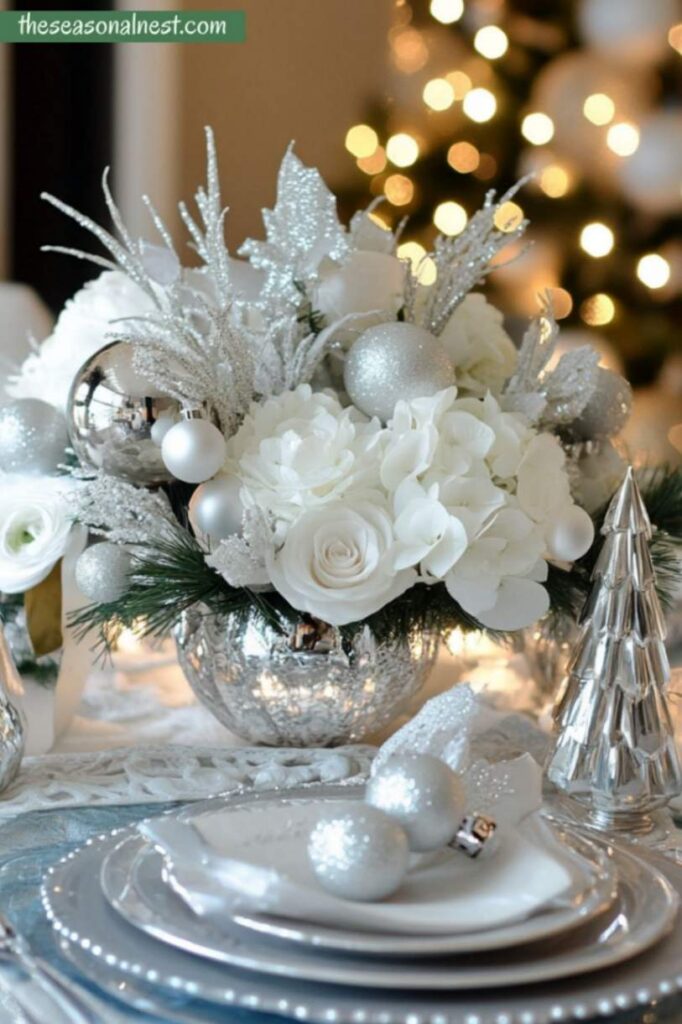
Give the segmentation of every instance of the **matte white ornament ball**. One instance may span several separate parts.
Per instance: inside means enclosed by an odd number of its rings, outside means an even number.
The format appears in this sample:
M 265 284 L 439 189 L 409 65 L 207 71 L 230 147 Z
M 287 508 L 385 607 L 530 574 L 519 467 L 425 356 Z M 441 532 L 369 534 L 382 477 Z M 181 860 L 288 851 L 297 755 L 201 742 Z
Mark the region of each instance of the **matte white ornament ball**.
M 90 600 L 96 603 L 107 603 L 117 601 L 129 588 L 129 574 L 132 562 L 131 554 L 122 546 L 104 541 L 88 548 L 79 556 L 75 569 L 75 580 L 80 591 Z
M 398 889 L 407 873 L 409 856 L 408 842 L 404 830 L 386 814 L 365 804 L 348 802 L 332 809 L 312 828 L 307 847 L 310 864 L 319 882 L 326 891 L 344 899 L 370 901 L 386 898 Z
M 411 851 L 420 852 L 436 850 L 448 844 L 456 834 L 466 810 L 466 794 L 461 780 L 443 761 L 430 755 L 403 755 L 391 757 L 370 779 L 367 785 L 365 798 L 367 803 L 387 814 L 405 830 Z
M 53 474 L 64 459 L 68 440 L 65 418 L 62 413 L 44 401 L 32 397 L 14 401 L 0 408 L 0 472 L 39 475 Z
M 169 412 L 167 413 L 162 413 L 152 425 L 150 429 L 150 436 L 155 445 L 161 448 L 164 438 L 168 432 L 178 421 L 173 413 Z
M 240 495 L 242 484 L 238 478 L 233 476 L 218 476 L 198 487 L 191 498 L 189 506 L 189 516 L 191 524 L 195 531 L 205 535 L 215 543 L 241 532 L 244 509 Z
M 163 461 L 168 470 L 175 478 L 188 483 L 203 483 L 216 474 L 223 464 L 225 457 L 225 438 L 214 424 L 204 419 L 195 418 L 185 420 L 172 426 L 163 439 L 161 451 Z
M 596 389 L 578 420 L 570 425 L 571 433 L 576 440 L 602 439 L 616 435 L 626 423 L 632 407 L 632 390 L 630 385 L 621 375 L 599 366 Z
M 422 328 L 410 323 L 390 322 L 368 329 L 356 341 L 346 357 L 344 369 L 344 386 L 353 404 L 368 416 L 376 416 L 385 423 L 392 417 L 397 400 L 431 396 L 454 383 L 454 367 L 445 349 L 436 337 Z
M 547 550 L 550 557 L 563 561 L 571 562 L 583 556 L 591 547 L 595 534 L 593 521 L 587 512 L 578 505 L 571 505 L 562 510 L 548 529 L 546 535 Z

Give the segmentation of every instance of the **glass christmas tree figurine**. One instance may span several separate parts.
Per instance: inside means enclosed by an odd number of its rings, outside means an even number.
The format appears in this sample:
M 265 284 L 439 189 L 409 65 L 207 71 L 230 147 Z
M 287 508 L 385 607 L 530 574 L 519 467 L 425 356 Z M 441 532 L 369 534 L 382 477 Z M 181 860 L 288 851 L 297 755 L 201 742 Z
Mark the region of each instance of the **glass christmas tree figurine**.
M 593 585 L 581 617 L 581 630 L 554 713 L 556 734 L 547 764 L 547 777 L 568 797 L 582 805 L 590 824 L 600 829 L 640 834 L 654 829 L 652 814 L 682 790 L 682 775 L 676 751 L 673 728 L 665 694 L 670 672 L 665 646 L 665 625 L 655 586 L 655 575 L 649 549 L 652 528 L 631 467 L 611 503 L 602 528 L 605 540 L 593 572 Z

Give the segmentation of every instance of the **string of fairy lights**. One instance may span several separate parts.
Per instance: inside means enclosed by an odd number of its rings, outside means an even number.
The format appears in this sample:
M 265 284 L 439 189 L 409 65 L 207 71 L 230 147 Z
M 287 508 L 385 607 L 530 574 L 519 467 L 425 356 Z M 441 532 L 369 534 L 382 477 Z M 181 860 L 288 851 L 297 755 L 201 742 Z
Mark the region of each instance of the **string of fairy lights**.
M 476 126 L 494 123 L 504 102 L 504 87 L 495 70 L 512 56 L 513 43 L 500 15 L 477 27 L 469 37 L 473 52 L 464 50 L 460 65 L 426 79 L 414 74 L 429 68 L 429 47 L 423 24 L 414 24 L 408 0 L 397 0 L 396 22 L 389 36 L 392 63 L 398 74 L 418 82 L 423 113 L 431 120 L 459 108 L 461 124 L 471 124 L 472 132 L 457 130 L 445 154 L 448 166 L 460 175 L 469 175 L 482 182 L 491 182 L 498 172 L 496 157 L 476 140 Z M 379 207 L 373 216 L 386 227 L 395 223 L 417 199 L 414 171 L 431 146 L 428 134 L 414 127 L 415 117 L 407 113 L 404 124 L 383 137 L 381 131 L 369 123 L 354 124 L 347 132 L 344 145 L 368 179 L 371 193 L 385 197 L 388 207 Z M 532 155 L 520 162 L 535 172 L 532 187 L 551 200 L 560 201 L 576 188 L 581 173 L 570 160 L 562 160 L 550 146 L 558 127 L 551 112 L 541 109 L 523 109 L 516 125 L 520 144 Z M 601 91 L 589 92 L 582 105 L 582 118 L 600 132 L 596 137 L 612 159 L 627 160 L 640 146 L 640 126 L 619 109 L 618 98 Z M 618 243 L 616 226 L 603 220 L 590 220 L 575 227 L 575 244 L 587 258 L 597 261 L 607 259 Z M 671 279 L 671 260 L 665 251 L 654 249 L 638 252 L 631 272 L 650 293 L 665 289 Z M 456 236 L 464 230 L 468 220 L 468 209 L 455 197 L 438 202 L 430 211 L 432 225 L 445 235 Z M 597 291 L 581 300 L 577 314 L 586 325 L 597 327 L 609 324 L 617 314 L 617 300 L 605 291 Z M 434 26 L 453 26 L 465 15 L 465 0 L 431 0 L 427 11 Z M 435 269 L 425 257 L 426 249 L 418 237 L 402 240 L 398 255 L 409 258 L 425 284 L 433 280 Z M 521 202 L 506 203 L 498 217 L 498 228 L 510 231 L 525 214 Z M 573 310 L 573 296 L 558 283 L 553 290 L 557 315 L 567 317 Z M 682 23 L 671 26 L 667 37 L 670 48 L 682 54 Z M 499 15 L 504 6 L 500 3 L 483 5 Z M 400 115 L 400 97 L 394 111 Z

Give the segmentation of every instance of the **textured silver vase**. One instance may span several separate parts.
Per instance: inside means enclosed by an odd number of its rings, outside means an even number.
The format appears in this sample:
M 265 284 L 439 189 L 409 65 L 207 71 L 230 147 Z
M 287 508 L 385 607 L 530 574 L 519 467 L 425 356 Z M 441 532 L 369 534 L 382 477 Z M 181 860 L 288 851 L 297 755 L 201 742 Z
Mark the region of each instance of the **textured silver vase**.
M 411 638 L 382 643 L 365 626 L 348 646 L 343 645 L 339 631 L 318 622 L 302 623 L 292 636 L 284 636 L 255 614 L 218 617 L 198 607 L 185 613 L 175 632 L 180 664 L 196 696 L 221 723 L 248 742 L 276 746 L 328 746 L 357 741 L 389 724 L 424 683 L 437 655 L 437 639 L 416 631 Z

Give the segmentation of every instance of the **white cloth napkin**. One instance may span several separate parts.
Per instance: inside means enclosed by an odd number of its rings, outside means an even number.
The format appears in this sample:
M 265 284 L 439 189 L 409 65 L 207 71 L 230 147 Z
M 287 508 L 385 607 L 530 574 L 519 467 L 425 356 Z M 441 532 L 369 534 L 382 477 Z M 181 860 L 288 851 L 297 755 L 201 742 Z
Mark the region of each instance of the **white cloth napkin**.
M 491 708 L 466 685 L 462 684 L 428 702 L 416 717 L 383 745 L 374 762 L 373 771 L 395 753 L 429 753 L 443 759 L 461 776 L 467 792 L 469 809 L 491 814 L 502 827 L 500 848 L 491 858 L 473 861 L 453 850 L 415 859 L 409 877 L 395 897 L 377 904 L 360 904 L 334 897 L 321 890 L 306 857 L 306 840 L 325 803 L 312 792 L 309 799 L 223 808 L 191 818 L 164 817 L 141 825 L 140 830 L 165 854 L 170 881 L 178 894 L 197 913 L 219 922 L 239 913 L 265 913 L 345 927 L 419 933 L 455 933 L 501 926 L 574 899 L 591 881 L 589 864 L 556 841 L 548 826 L 535 813 L 541 805 L 541 770 L 527 753 L 507 760 L 490 760 L 491 738 L 504 715 Z

